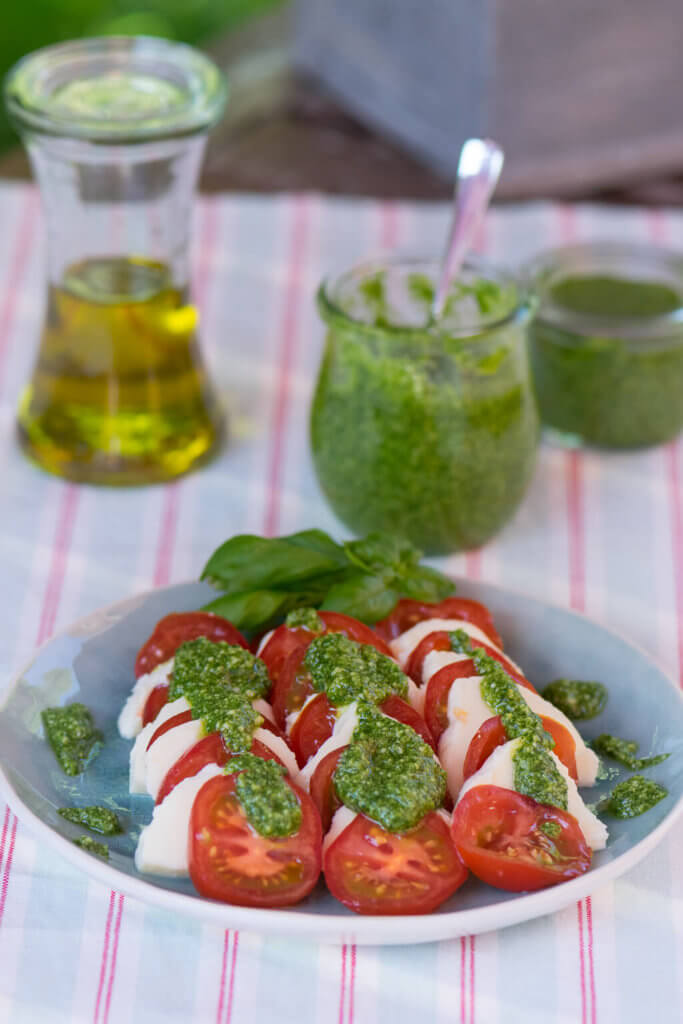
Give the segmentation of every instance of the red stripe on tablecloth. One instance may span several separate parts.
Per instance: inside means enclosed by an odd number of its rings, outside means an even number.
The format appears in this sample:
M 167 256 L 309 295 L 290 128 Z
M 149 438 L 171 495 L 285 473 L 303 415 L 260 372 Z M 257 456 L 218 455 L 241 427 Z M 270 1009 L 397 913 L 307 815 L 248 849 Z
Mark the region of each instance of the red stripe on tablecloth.
M 676 630 L 679 677 L 679 683 L 683 688 L 683 524 L 678 456 L 679 448 L 678 443 L 674 441 L 666 447 L 664 454 L 667 466 L 667 475 L 669 487 L 671 530 L 672 563 L 676 605 Z
M 470 949 L 469 970 L 470 1013 L 469 1016 L 469 1024 L 474 1024 L 475 1020 L 475 936 L 471 935 L 469 938 Z
M 354 1018 L 355 981 L 357 953 L 357 948 L 355 944 L 352 944 L 350 950 L 349 992 L 348 993 L 348 1024 L 353 1024 Z
M 382 203 L 380 210 L 380 245 L 382 249 L 391 249 L 395 247 L 398 241 L 399 227 L 399 223 L 398 208 L 395 202 L 389 200 Z
M 307 197 L 301 196 L 294 200 L 288 254 L 288 267 L 280 331 L 280 348 L 276 384 L 276 395 L 271 418 L 270 431 L 270 445 L 267 476 L 268 483 L 266 512 L 264 522 L 264 533 L 271 537 L 277 530 L 279 515 L 280 487 L 289 399 L 290 374 L 294 358 L 298 325 L 298 314 L 301 291 L 299 286 L 308 233 L 309 215 L 309 202 Z
M 4 367 L 17 306 L 17 300 L 21 292 L 21 285 L 27 266 L 37 218 L 38 204 L 38 196 L 35 189 L 31 189 L 24 202 L 13 251 L 10 257 L 10 265 L 2 303 L 0 307 L 0 392 L 2 388 Z
M 566 492 L 568 527 L 568 550 L 570 601 L 571 607 L 579 611 L 584 611 L 585 603 L 584 540 L 584 531 L 581 459 L 579 451 L 569 451 L 566 456 Z
M 338 1024 L 343 1024 L 344 1018 L 346 979 L 347 946 L 343 943 L 341 950 L 340 992 L 339 1003 Z
M 58 517 L 56 532 L 46 590 L 40 617 L 36 643 L 40 645 L 52 635 L 62 591 L 68 553 L 78 506 L 78 489 L 72 485 L 67 485 L 64 491 Z
M 114 931 L 109 976 L 105 1006 L 102 1024 L 107 1024 L 112 996 L 113 986 L 116 970 L 117 957 L 120 931 L 124 900 L 123 894 L 119 894 L 118 899 L 117 914 L 114 926 Z
M 200 240 L 194 266 L 192 285 L 193 297 L 199 308 L 206 302 L 207 282 L 211 276 L 213 260 L 221 221 L 222 203 L 212 198 L 205 197 L 201 202 L 202 220 L 200 231 Z
M 0 865 L 3 859 L 7 833 L 11 813 L 9 806 L 6 805 L 4 821 L 3 822 L 2 833 L 0 839 Z
M 172 557 L 175 540 L 180 498 L 180 482 L 166 486 L 165 491 L 161 525 L 153 582 L 155 586 L 164 586 L 168 583 L 170 578 Z
M 460 1020 L 461 1024 L 466 1024 L 466 957 L 466 947 L 467 941 L 465 936 L 460 937 Z
M 585 906 L 588 940 L 587 944 L 588 948 L 588 974 L 590 983 L 591 1003 L 591 1024 L 596 1024 L 597 1005 L 593 947 L 593 930 L 592 907 L 592 901 L 589 895 L 584 902 Z
M 228 996 L 226 1012 L 225 1024 L 231 1024 L 232 1013 L 235 985 L 235 979 L 237 955 L 239 942 L 239 932 L 234 932 L 229 981 L 228 988 Z
M 482 571 L 482 563 L 483 555 L 481 550 L 466 552 L 465 559 L 465 572 L 467 577 L 474 580 L 480 579 Z
M 226 984 L 229 941 L 230 931 L 226 930 L 224 934 L 224 939 L 222 960 L 219 991 L 219 996 L 216 1015 L 216 1024 L 221 1024 L 222 1018 Z
M 112 920 L 114 911 L 115 897 L 113 889 L 110 893 L 108 913 L 106 921 L 102 955 L 101 960 L 99 979 L 94 1012 L 93 1019 L 94 1024 L 98 1024 L 99 1016 L 99 1012 L 106 974 L 108 959 Z
M 16 837 L 17 825 L 17 818 L 12 814 L 12 822 L 8 853 L 2 880 L 2 885 L 0 891 L 0 925 L 2 924 L 8 888 Z
M 587 1018 L 587 997 L 586 974 L 586 962 L 584 939 L 583 912 L 583 901 L 576 904 L 577 910 L 579 937 L 579 963 L 580 973 L 582 1024 L 586 1024 Z

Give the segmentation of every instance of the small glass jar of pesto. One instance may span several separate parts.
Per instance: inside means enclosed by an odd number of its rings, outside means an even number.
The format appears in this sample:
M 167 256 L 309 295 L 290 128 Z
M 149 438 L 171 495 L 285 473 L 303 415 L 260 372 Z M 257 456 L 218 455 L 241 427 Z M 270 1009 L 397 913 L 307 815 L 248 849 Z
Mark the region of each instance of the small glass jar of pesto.
M 573 446 L 585 444 L 611 448 L 631 448 L 657 444 L 675 437 L 683 427 L 683 255 L 647 245 L 601 242 L 564 247 L 544 253 L 529 267 L 532 286 L 540 303 L 531 331 L 531 361 L 541 418 L 555 440 Z
M 365 264 L 321 285 L 318 295 L 319 310 L 328 330 L 311 416 L 312 455 L 320 484 L 338 518 L 359 534 L 379 529 L 403 536 L 426 553 L 437 554 L 478 547 L 509 520 L 528 487 L 534 466 L 539 430 L 528 365 L 526 335 L 531 313 L 529 297 L 510 276 L 478 262 L 468 263 L 451 291 L 442 317 L 435 323 L 429 314 L 439 268 L 436 262 L 387 260 Z

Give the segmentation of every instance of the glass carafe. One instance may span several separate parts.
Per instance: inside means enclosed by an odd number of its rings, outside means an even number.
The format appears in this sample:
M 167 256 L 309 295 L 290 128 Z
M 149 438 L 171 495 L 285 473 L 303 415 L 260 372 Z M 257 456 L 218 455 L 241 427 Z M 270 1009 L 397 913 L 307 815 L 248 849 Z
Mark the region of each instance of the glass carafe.
M 109 37 L 56 45 L 27 56 L 10 71 L 4 88 L 9 112 L 24 140 L 41 193 L 47 229 L 48 280 L 44 324 L 34 372 L 19 404 L 18 425 L 20 442 L 30 458 L 49 471 L 77 481 L 116 484 L 146 483 L 174 478 L 208 456 L 221 438 L 222 418 L 198 349 L 197 313 L 188 296 L 188 260 L 191 205 L 207 133 L 223 108 L 226 84 L 212 61 L 190 47 L 153 38 Z

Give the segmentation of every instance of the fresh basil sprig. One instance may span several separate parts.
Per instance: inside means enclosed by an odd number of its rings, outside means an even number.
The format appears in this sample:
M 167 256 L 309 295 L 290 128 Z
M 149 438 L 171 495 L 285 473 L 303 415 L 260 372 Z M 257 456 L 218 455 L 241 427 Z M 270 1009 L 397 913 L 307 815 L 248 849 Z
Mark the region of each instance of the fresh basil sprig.
M 373 533 L 361 539 L 338 544 L 323 531 L 312 529 L 277 538 L 268 538 L 245 534 L 234 537 L 222 544 L 210 557 L 200 577 L 224 593 L 204 608 L 226 617 L 239 628 L 247 630 L 263 629 L 284 618 L 295 607 L 309 606 L 343 612 L 370 624 L 387 616 L 402 596 L 424 601 L 440 601 L 455 590 L 452 581 L 434 569 L 419 564 L 421 553 L 407 542 L 390 535 Z

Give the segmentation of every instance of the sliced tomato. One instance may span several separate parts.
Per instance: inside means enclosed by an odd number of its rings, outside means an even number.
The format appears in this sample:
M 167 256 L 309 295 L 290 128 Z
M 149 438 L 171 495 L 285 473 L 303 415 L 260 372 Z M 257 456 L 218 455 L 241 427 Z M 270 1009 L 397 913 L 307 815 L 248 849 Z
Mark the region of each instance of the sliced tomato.
M 423 671 L 424 661 L 428 654 L 434 651 L 451 651 L 449 632 L 445 631 L 436 631 L 425 636 L 412 653 L 406 665 L 406 673 L 419 686 L 423 685 Z M 498 661 L 512 679 L 525 687 L 535 691 L 535 687 L 531 683 L 515 666 L 506 656 L 487 644 L 473 641 L 474 646 L 482 648 L 486 654 Z
M 143 708 L 142 721 L 143 727 L 148 724 L 154 721 L 161 710 L 168 700 L 169 688 L 169 684 L 158 684 L 150 693 Z
M 255 907 L 281 907 L 297 903 L 309 893 L 318 880 L 321 864 L 322 829 L 318 813 L 309 795 L 285 778 L 301 806 L 303 820 L 296 835 L 271 839 L 261 836 L 250 825 L 236 795 L 236 775 L 214 777 L 206 782 L 196 797 L 191 811 L 189 831 L 189 874 L 200 895 L 232 904 Z
M 432 676 L 427 685 L 424 706 L 424 717 L 428 728 L 437 744 L 448 726 L 448 696 L 453 682 L 458 678 L 466 678 L 477 674 L 473 662 L 468 658 L 467 660 L 446 665 Z
M 149 672 L 155 667 L 172 657 L 181 644 L 199 637 L 206 637 L 213 641 L 222 641 L 248 649 L 248 643 L 242 635 L 228 620 L 209 612 L 197 612 L 173 613 L 160 620 L 149 638 L 139 651 L 135 663 L 135 672 L 136 678 Z
M 302 768 L 332 734 L 336 720 L 336 711 L 325 694 L 317 694 L 303 709 L 296 720 L 290 734 L 290 743 L 300 767 Z
M 291 652 L 287 657 L 270 694 L 271 704 L 276 722 L 281 729 L 286 730 L 287 716 L 295 711 L 299 711 L 307 699 L 315 693 L 310 674 L 303 663 L 308 645 L 301 645 Z
M 195 775 L 208 764 L 225 765 L 232 755 L 224 743 L 220 733 L 214 732 L 202 738 L 180 757 L 167 772 L 163 780 L 155 801 L 159 805 L 165 797 L 182 781 Z M 265 760 L 275 760 L 282 764 L 281 760 L 269 747 L 257 740 L 253 740 L 251 745 L 250 752 Z
M 437 812 L 429 812 L 415 828 L 405 833 L 391 834 L 363 815 L 358 815 L 326 849 L 323 859 L 323 869 L 328 887 L 334 896 L 350 909 L 358 913 L 387 915 L 427 913 L 434 910 L 458 889 L 468 875 L 450 839 L 448 826 Z
M 340 758 L 346 747 L 342 747 L 335 750 L 325 756 L 316 767 L 311 777 L 309 785 L 309 792 L 321 816 L 323 831 L 327 833 L 335 812 L 342 805 L 334 786 L 334 774 Z
M 381 711 L 388 716 L 411 727 L 436 753 L 436 744 L 429 729 L 421 715 L 404 699 L 396 695 L 392 695 L 379 706 Z
M 305 649 L 315 636 L 311 631 L 304 628 L 290 628 L 283 624 L 274 630 L 258 656 L 266 665 L 272 685 L 276 684 L 286 660 L 293 651 L 300 647 Z
M 591 861 L 591 851 L 575 818 L 560 809 L 540 804 L 528 797 L 497 786 L 485 785 L 471 788 L 457 804 L 453 815 L 451 834 L 458 852 L 469 869 L 481 880 L 495 887 L 515 892 L 541 889 L 578 876 L 589 869 Z
M 470 742 L 464 762 L 463 775 L 465 780 L 479 770 L 494 750 L 507 741 L 508 737 L 500 717 L 495 716 L 485 721 Z M 541 720 L 544 730 L 550 734 L 555 742 L 554 752 L 567 769 L 572 778 L 576 781 L 578 777 L 576 767 L 574 739 L 564 725 L 546 716 L 542 716 Z
M 192 720 L 192 715 L 191 710 L 187 710 L 169 718 L 156 729 L 152 735 L 147 745 L 146 750 L 148 750 L 159 738 L 172 729 L 178 726 L 186 723 Z
M 437 603 L 428 603 L 407 599 L 401 599 L 387 618 L 375 624 L 375 632 L 387 643 L 419 622 L 432 618 L 460 619 L 478 626 L 492 641 L 495 645 L 502 648 L 502 641 L 495 627 L 489 610 L 479 602 L 465 598 L 451 597 Z

